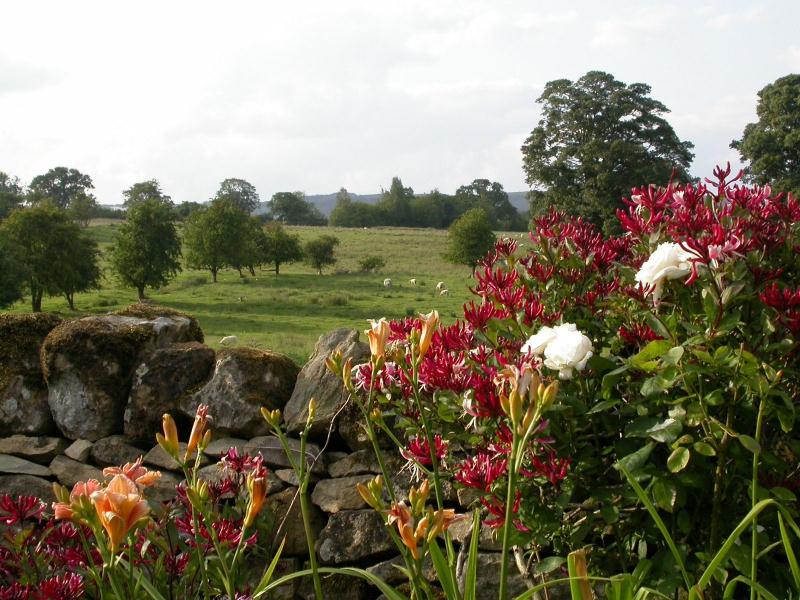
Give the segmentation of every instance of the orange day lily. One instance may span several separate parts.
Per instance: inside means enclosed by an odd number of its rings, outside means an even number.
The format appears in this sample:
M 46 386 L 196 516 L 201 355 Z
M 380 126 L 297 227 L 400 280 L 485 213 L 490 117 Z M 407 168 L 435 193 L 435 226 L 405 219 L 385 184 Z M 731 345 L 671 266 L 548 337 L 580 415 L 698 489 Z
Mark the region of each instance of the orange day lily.
M 208 405 L 200 404 L 197 408 L 195 418 L 187 446 L 186 452 L 184 456 L 184 463 L 188 458 L 198 447 L 202 443 L 207 444 L 207 440 L 210 440 L 210 431 L 205 431 L 209 421 L 208 412 Z
M 125 475 L 119 474 L 114 476 L 105 489 L 96 491 L 90 496 L 100 521 L 107 533 L 111 544 L 111 550 L 114 554 L 121 543 L 130 531 L 145 521 L 149 512 L 149 507 L 146 501 L 140 494 L 137 485 Z
M 162 417 L 162 421 L 163 435 L 157 432 L 156 437 L 157 442 L 165 451 L 169 455 L 177 460 L 177 456 L 179 451 L 179 441 L 176 424 L 174 420 L 170 414 L 166 413 Z
M 371 328 L 364 331 L 368 338 L 372 359 L 377 360 L 384 356 L 386 341 L 389 335 L 390 331 L 389 323 L 383 317 L 378 320 L 368 320 L 371 324 Z
M 149 471 L 146 467 L 142 466 L 142 458 L 140 457 L 133 463 L 127 463 L 121 467 L 108 467 L 103 470 L 104 477 L 112 477 L 118 475 L 124 475 L 141 487 L 147 487 L 155 484 L 161 476 L 161 471 Z
M 428 524 L 428 518 L 426 517 L 420 520 L 415 529 L 414 526 L 414 520 L 407 506 L 402 501 L 393 505 L 387 514 L 387 521 L 389 525 L 396 523 L 401 538 L 405 546 L 411 551 L 412 555 L 415 559 L 419 559 L 420 555 L 418 545 L 419 541 L 424 539 Z
M 66 489 L 54 483 L 55 496 L 61 501 L 52 503 L 55 519 L 60 520 L 72 520 L 76 513 L 80 514 L 91 506 L 90 496 L 95 492 L 101 489 L 101 483 L 93 478 L 85 482 L 77 482 L 73 487 L 72 491 L 67 495 Z
M 245 527 L 249 527 L 262 508 L 267 494 L 266 477 L 257 477 L 251 473 L 247 480 L 247 486 L 250 498 L 243 525 Z
M 439 319 L 438 311 L 434 310 L 426 315 L 420 315 L 423 320 L 423 323 L 420 336 L 419 349 L 419 358 L 422 359 L 426 353 L 431 343 L 433 335 L 438 325 Z

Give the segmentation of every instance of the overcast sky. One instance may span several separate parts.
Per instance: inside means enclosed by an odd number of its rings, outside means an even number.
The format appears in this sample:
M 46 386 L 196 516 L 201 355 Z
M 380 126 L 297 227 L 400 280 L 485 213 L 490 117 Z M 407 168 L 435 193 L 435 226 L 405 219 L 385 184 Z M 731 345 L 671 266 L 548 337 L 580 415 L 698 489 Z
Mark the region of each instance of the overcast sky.
M 681 138 L 696 143 L 693 175 L 708 175 L 715 164 L 737 158 L 728 146 L 754 118 L 758 89 L 784 75 L 800 71 L 800 3 L 796 0 L 695 2 L 598 1 L 570 2 L 436 0 L 259 2 L 117 2 L 4 0 L 0 41 L 0 169 L 26 182 L 56 165 L 74 167 L 92 176 L 101 203 L 120 203 L 122 190 L 139 181 L 156 177 L 175 201 L 209 199 L 225 177 L 242 177 L 255 185 L 264 200 L 277 191 L 333 192 L 343 186 L 355 193 L 376 193 L 398 175 L 419 193 L 436 188 L 448 192 L 479 177 L 500 181 L 508 191 L 526 190 L 519 148 L 540 117 L 536 100 L 547 81 L 560 78 L 576 79 L 589 70 L 605 70 L 626 83 L 643 82 L 652 86 L 652 95 L 673 111 L 667 117 Z

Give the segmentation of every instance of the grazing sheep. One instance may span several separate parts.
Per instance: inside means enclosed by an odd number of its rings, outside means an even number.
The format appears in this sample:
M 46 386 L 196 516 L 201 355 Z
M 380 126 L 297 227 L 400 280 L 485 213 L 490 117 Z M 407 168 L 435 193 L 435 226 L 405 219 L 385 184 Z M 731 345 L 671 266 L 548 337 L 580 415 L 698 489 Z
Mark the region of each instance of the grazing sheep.
M 413 278 L 409 280 L 410 285 L 412 286 L 416 286 L 417 284 L 417 279 L 415 278 Z
M 238 343 L 238 337 L 234 335 L 230 335 L 222 338 L 219 342 L 220 345 L 233 345 Z
M 390 289 L 392 288 L 392 281 L 390 278 L 386 278 L 385 280 L 384 278 L 383 284 L 385 288 Z
M 446 289 L 446 285 L 443 281 L 439 281 L 436 285 L 436 290 L 439 291 Z
M 440 290 L 439 295 L 442 296 L 446 296 L 449 294 L 449 290 L 446 288 L 444 288 Z

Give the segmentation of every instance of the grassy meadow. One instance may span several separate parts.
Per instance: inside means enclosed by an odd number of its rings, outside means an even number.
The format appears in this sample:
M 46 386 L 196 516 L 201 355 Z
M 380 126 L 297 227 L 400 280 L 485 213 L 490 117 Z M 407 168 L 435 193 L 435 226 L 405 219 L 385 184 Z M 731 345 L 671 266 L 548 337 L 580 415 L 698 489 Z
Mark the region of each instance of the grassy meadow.
M 269 271 L 256 271 L 256 276 L 241 278 L 235 270 L 227 269 L 220 273 L 216 284 L 212 283 L 210 272 L 185 269 L 166 287 L 145 292 L 153 302 L 189 313 L 198 319 L 209 345 L 216 348 L 222 336 L 237 335 L 240 344 L 282 352 L 301 364 L 305 362 L 321 334 L 340 327 L 365 329 L 367 319 L 380 317 L 397 318 L 437 309 L 445 322 L 452 321 L 461 313 L 461 306 L 473 297 L 468 288 L 472 281 L 470 268 L 449 264 L 442 257 L 447 241 L 447 232 L 443 230 L 396 228 L 358 229 L 298 226 L 286 228 L 304 240 L 331 233 L 341 240 L 336 252 L 339 261 L 320 276 L 304 263 L 282 264 L 280 277 Z M 103 257 L 104 277 L 101 289 L 76 295 L 77 312 L 70 311 L 65 299 L 59 297 L 43 298 L 43 310 L 60 313 L 65 317 L 107 313 L 137 301 L 135 289 L 122 287 Z M 113 241 L 119 222 L 98 219 L 89 226 L 104 252 Z M 366 256 L 382 256 L 387 264 L 379 273 L 360 273 L 358 264 Z M 445 281 L 450 295 L 440 296 L 435 289 L 437 281 Z M 31 309 L 26 301 L 11 307 L 11 312 L 25 312 Z M 383 278 L 392 278 L 392 289 L 383 288 Z M 417 278 L 417 287 L 409 285 L 410 278 Z

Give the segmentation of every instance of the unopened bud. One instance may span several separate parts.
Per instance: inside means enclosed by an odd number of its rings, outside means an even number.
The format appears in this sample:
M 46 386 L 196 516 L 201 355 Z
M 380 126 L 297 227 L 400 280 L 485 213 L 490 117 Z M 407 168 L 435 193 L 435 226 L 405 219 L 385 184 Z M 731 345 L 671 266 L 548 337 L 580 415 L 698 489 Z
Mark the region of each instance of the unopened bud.
M 309 401 L 308 406 L 308 416 L 307 420 L 309 424 L 312 423 L 316 414 L 317 404 L 316 400 L 312 397 Z
M 278 429 L 280 425 L 281 416 L 281 412 L 279 409 L 271 410 L 263 406 L 260 410 L 262 416 L 267 422 L 271 426 L 276 429 Z

